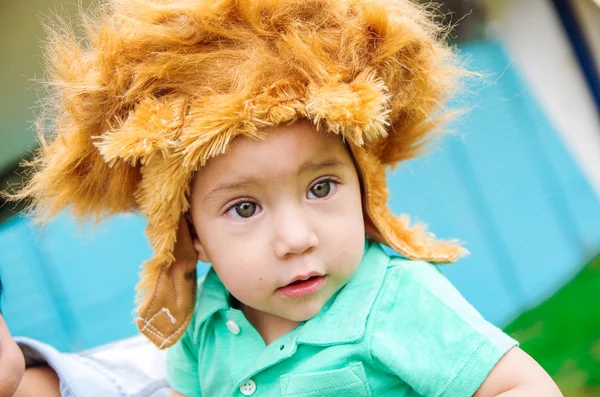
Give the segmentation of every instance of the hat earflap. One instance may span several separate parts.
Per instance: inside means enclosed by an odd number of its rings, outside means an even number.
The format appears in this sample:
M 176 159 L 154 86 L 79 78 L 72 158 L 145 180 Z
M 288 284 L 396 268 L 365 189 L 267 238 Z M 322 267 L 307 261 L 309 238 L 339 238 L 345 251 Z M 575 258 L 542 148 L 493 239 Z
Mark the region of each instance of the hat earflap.
M 419 224 L 410 226 L 410 219 L 408 215 L 395 216 L 389 209 L 387 205 L 389 193 L 386 181 L 386 166 L 376 157 L 363 148 L 350 145 L 360 175 L 363 189 L 363 196 L 366 229 L 369 236 L 379 242 L 387 245 L 409 259 L 443 263 L 454 262 L 464 255 L 468 254 L 467 250 L 460 245 L 459 241 L 455 240 L 445 241 L 436 239 L 434 235 L 426 230 L 425 225 Z
M 190 187 L 191 171 L 182 166 L 183 157 L 175 155 L 168 156 L 156 155 L 142 169 L 142 179 L 136 193 L 136 198 L 141 212 L 149 222 L 145 231 L 153 250 L 153 258 L 142 265 L 141 280 L 137 287 L 138 294 L 137 298 L 140 303 L 139 314 L 136 322 L 141 332 L 160 348 L 167 348 L 176 342 L 188 326 L 194 310 L 197 284 L 196 275 L 197 255 L 194 249 L 189 229 L 183 215 L 189 208 L 188 198 Z

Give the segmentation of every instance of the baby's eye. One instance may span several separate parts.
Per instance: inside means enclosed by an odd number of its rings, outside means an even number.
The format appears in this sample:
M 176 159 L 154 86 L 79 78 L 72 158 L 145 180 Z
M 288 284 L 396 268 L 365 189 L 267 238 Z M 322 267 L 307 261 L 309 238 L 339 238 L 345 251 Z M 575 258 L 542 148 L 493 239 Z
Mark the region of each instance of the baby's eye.
M 306 197 L 310 199 L 317 198 L 322 198 L 326 197 L 330 194 L 333 189 L 334 182 L 330 180 L 324 180 L 317 183 L 311 187 Z
M 252 216 L 258 212 L 260 207 L 254 202 L 244 201 L 246 202 L 240 202 L 232 206 L 227 212 L 228 215 L 234 218 L 248 218 Z

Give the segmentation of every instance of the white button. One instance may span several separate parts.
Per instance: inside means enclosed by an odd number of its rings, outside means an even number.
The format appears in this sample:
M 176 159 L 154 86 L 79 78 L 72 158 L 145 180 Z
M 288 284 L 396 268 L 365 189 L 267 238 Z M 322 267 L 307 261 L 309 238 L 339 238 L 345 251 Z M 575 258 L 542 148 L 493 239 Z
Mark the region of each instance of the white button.
M 235 335 L 238 335 L 240 332 L 240 328 L 234 321 L 230 320 L 226 322 L 226 325 L 230 332 L 231 332 Z
M 240 386 L 240 389 L 241 393 L 247 396 L 254 394 L 256 390 L 256 386 L 255 382 L 251 379 L 250 379 L 246 381 Z

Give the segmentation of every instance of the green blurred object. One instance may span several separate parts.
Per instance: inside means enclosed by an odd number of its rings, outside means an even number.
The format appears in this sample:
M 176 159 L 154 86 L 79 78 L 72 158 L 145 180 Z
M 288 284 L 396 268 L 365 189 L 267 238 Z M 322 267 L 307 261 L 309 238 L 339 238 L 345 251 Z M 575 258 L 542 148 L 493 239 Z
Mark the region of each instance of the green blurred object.
M 521 348 L 533 357 L 552 377 L 557 383 L 566 397 L 600 397 L 600 255 L 598 255 L 570 282 L 557 293 L 538 306 L 524 313 L 506 328 L 506 332 L 521 342 Z

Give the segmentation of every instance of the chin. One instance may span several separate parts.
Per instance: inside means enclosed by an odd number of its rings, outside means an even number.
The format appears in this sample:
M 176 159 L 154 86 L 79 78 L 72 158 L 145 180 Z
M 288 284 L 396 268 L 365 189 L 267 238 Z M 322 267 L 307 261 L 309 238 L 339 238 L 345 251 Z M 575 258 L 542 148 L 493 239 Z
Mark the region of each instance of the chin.
M 298 310 L 294 310 L 292 314 L 288 318 L 289 320 L 299 322 L 303 322 L 309 320 L 317 315 L 321 311 L 325 304 L 326 303 L 319 300 L 318 302 L 306 302 L 300 305 L 301 309 Z

